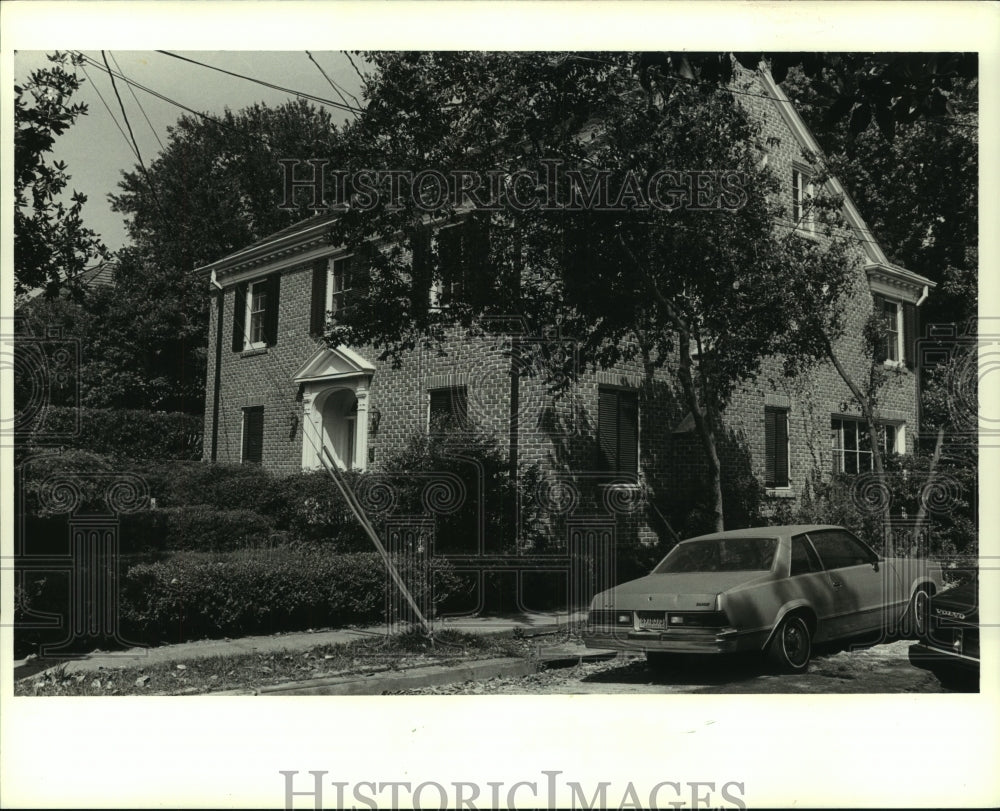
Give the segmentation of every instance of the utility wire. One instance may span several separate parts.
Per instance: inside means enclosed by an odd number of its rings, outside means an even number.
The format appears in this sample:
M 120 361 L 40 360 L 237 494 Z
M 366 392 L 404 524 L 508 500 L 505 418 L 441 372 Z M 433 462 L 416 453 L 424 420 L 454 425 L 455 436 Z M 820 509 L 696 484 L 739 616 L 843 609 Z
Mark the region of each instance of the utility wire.
M 103 61 L 111 79 L 112 88 L 120 106 L 125 125 L 132 140 L 140 167 L 154 199 L 156 207 L 162 216 L 164 215 L 155 187 L 151 181 L 143 160 L 131 126 L 128 120 L 126 111 L 122 100 L 117 88 L 114 75 L 112 73 L 104 51 L 102 49 L 101 53 Z
M 279 85 L 214 66 L 167 51 L 159 50 L 157 52 L 179 60 L 183 61 L 264 86 L 276 90 L 290 94 L 300 98 L 355 113 L 361 113 L 363 110 L 328 99 L 299 91 Z
M 229 125 L 212 116 L 189 107 L 146 86 L 119 73 L 115 73 L 82 52 L 77 52 L 88 64 L 120 79 L 126 83 L 147 93 L 167 103 L 212 123 L 231 132 L 246 136 L 243 131 Z
M 330 85 L 333 90 L 338 94 L 345 104 L 348 104 L 347 99 L 341 89 L 326 72 L 314 57 L 310 51 L 306 50 L 305 52 L 309 58 L 321 73 Z M 356 104 L 358 104 L 358 100 L 353 95 L 348 93 L 354 99 Z
M 127 83 L 130 92 L 144 118 L 160 147 L 162 152 L 165 148 L 158 134 L 152 124 L 132 86 L 131 83 Z M 112 52 L 110 56 L 120 74 L 124 76 L 124 74 Z
M 111 109 L 105 100 L 98 86 L 89 75 L 85 65 L 81 64 L 80 66 L 91 85 L 94 89 L 103 105 L 107 111 L 111 119 L 121 134 L 131 152 L 138 158 L 138 155 L 124 130 L 118 122 Z
M 367 80 L 360 71 L 354 62 L 349 52 L 343 52 L 358 76 L 362 83 L 362 87 L 367 87 Z

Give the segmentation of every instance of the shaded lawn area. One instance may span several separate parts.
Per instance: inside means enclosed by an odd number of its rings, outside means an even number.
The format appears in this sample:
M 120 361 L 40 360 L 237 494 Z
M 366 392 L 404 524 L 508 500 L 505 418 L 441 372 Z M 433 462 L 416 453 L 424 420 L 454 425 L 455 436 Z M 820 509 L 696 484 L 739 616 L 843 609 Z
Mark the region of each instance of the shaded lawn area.
M 407 669 L 415 667 L 503 657 L 528 657 L 533 649 L 530 641 L 516 638 L 510 633 L 476 635 L 448 630 L 436 634 L 433 643 L 420 632 L 411 632 L 391 637 L 377 637 L 339 644 L 319 645 L 308 650 L 223 655 L 147 665 L 67 673 L 65 664 L 16 682 L 13 691 L 16 696 L 194 695 L 226 690 L 249 690 L 290 681 Z

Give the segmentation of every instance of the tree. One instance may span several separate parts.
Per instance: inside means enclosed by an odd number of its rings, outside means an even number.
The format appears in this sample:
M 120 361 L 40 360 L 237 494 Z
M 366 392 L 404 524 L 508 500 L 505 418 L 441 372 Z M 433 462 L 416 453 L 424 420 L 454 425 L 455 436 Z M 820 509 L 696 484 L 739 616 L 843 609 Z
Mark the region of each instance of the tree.
M 565 55 L 392 53 L 368 56 L 377 69 L 365 90 L 368 106 L 352 135 L 363 166 L 436 171 L 451 177 L 495 177 L 508 205 L 474 205 L 459 243 L 441 234 L 430 244 L 423 226 L 427 207 L 439 224 L 459 220 L 469 200 L 441 199 L 431 206 L 418 194 L 388 193 L 348 202 L 332 229 L 333 238 L 361 251 L 367 239 L 392 246 L 364 254 L 372 274 L 326 335 L 330 344 L 371 344 L 396 361 L 417 344 L 439 345 L 450 328 L 460 326 L 472 335 L 506 327 L 512 320 L 539 334 L 556 324 L 579 342 L 580 356 L 587 365 L 603 368 L 640 355 L 653 367 L 673 369 L 705 452 L 714 525 L 723 528 L 723 505 L 717 439 L 722 415 L 736 387 L 759 373 L 764 358 L 783 352 L 821 353 L 826 350 L 811 318 L 792 331 L 785 326 L 803 311 L 832 312 L 825 326 L 839 327 L 838 302 L 848 295 L 855 278 L 846 239 L 828 229 L 825 243 L 796 238 L 780 225 L 776 178 L 761 162 L 755 143 L 758 127 L 733 90 L 750 82 L 746 73 L 733 73 L 733 87 L 684 81 L 657 64 L 630 54 Z M 444 306 L 428 307 L 429 282 L 445 291 Z M 816 211 L 822 225 L 831 226 L 836 206 Z M 549 379 L 568 386 L 572 379 L 559 368 L 550 370 Z M 541 193 L 541 204 L 524 203 Z
M 84 81 L 65 68 L 79 64 L 79 58 L 56 52 L 48 57 L 54 67 L 32 71 L 26 83 L 15 85 L 14 131 L 15 243 L 15 293 L 20 296 L 43 286 L 48 296 L 56 295 L 64 281 L 76 277 L 91 260 L 108 257 L 106 250 L 96 233 L 82 224 L 82 209 L 87 197 L 73 190 L 68 204 L 60 198 L 71 181 L 65 162 L 49 160 L 56 138 L 65 132 L 88 109 L 84 103 L 71 103 L 71 98 Z
M 273 108 L 259 103 L 236 112 L 226 110 L 218 119 L 183 115 L 171 129 L 165 149 L 143 170 L 126 171 L 112 200 L 113 209 L 126 215 L 130 244 L 120 253 L 114 294 L 96 293 L 93 299 L 95 314 L 106 328 L 89 348 L 87 401 L 93 405 L 120 407 L 154 407 L 198 412 L 203 406 L 209 299 L 206 279 L 190 272 L 293 223 L 301 214 L 279 208 L 283 198 L 283 175 L 279 159 L 337 158 L 338 131 L 327 112 L 297 100 Z

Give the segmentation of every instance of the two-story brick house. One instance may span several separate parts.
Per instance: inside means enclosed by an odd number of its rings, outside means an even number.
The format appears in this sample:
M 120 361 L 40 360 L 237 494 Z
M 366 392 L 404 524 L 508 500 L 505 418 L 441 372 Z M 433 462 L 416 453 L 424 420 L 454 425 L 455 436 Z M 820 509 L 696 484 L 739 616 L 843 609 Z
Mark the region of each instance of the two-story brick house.
M 280 475 L 318 467 L 325 452 L 339 466 L 374 470 L 440 413 L 471 420 L 509 440 L 520 465 L 537 464 L 547 471 L 560 496 L 539 494 L 556 511 L 567 511 L 582 481 L 640 482 L 645 493 L 688 496 L 703 462 L 691 419 L 679 405 L 669 370 L 648 372 L 638 360 L 607 371 L 583 372 L 568 395 L 553 402 L 540 378 L 512 376 L 508 342 L 492 338 L 452 341 L 445 355 L 415 348 L 396 369 L 365 347 L 327 348 L 320 338 L 327 313 L 339 309 L 360 266 L 327 239 L 329 216 L 315 216 L 202 268 L 210 282 L 211 308 L 204 453 L 212 461 L 258 463 Z M 795 499 L 813 472 L 862 471 L 871 466 L 870 438 L 846 385 L 832 366 L 821 367 L 806 380 L 787 380 L 769 360 L 757 381 L 737 392 L 725 417 L 727 434 L 720 449 L 724 467 L 742 466 L 764 484 L 771 499 Z M 871 296 L 858 297 L 848 315 L 848 337 L 836 348 L 843 365 L 859 380 L 867 373 L 861 338 L 864 323 L 875 307 L 889 326 L 885 362 L 897 369 L 879 398 L 884 447 L 901 453 L 912 447 L 919 419 L 916 359 L 917 310 L 934 285 L 930 280 L 890 263 L 846 194 L 843 214 L 858 236 L 856 250 Z M 762 122 L 767 162 L 783 181 L 791 212 L 804 238 L 822 239 L 801 210 L 811 182 L 807 154 L 821 151 L 794 108 L 768 74 L 758 77 L 763 93 L 745 99 Z M 628 513 L 635 508 L 617 493 L 609 491 L 604 501 L 610 512 Z M 571 342 L 561 336 L 526 336 L 521 341 Z

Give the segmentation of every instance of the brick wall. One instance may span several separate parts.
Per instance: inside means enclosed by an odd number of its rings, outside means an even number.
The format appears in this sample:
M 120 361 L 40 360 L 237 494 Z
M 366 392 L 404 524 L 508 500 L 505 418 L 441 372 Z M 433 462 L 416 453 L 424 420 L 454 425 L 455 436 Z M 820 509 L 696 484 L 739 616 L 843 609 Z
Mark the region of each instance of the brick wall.
M 611 508 L 599 485 L 609 478 L 594 467 L 598 389 L 602 385 L 627 386 L 639 391 L 640 476 L 656 504 L 690 501 L 704 472 L 704 459 L 696 433 L 675 431 L 688 412 L 670 370 L 653 371 L 639 357 L 612 370 L 582 373 L 576 385 L 562 397 L 551 396 L 540 376 L 521 378 L 519 385 L 519 462 L 523 469 L 534 464 L 577 487 L 577 511 L 587 515 L 614 513 L 623 530 L 649 540 L 655 535 L 646 508 L 636 510 Z M 309 334 L 311 278 L 309 265 L 288 269 L 282 274 L 277 345 L 257 353 L 231 352 L 234 292 L 229 285 L 223 294 L 217 459 L 222 462 L 239 462 L 242 407 L 264 405 L 263 465 L 278 475 L 300 471 L 302 451 L 302 403 L 292 376 L 319 346 Z M 377 367 L 370 387 L 370 409 L 381 412 L 377 433 L 368 440 L 375 468 L 403 448 L 412 435 L 426 428 L 430 388 L 449 385 L 466 385 L 470 418 L 497 433 L 501 447 L 507 448 L 511 389 L 509 347 L 501 338 L 468 340 L 458 336 L 448 344 L 446 355 L 418 348 L 405 357 L 399 369 L 377 361 L 377 353 L 366 347 L 356 349 Z M 858 414 L 847 387 L 831 365 L 820 366 L 806 379 L 791 381 L 781 376 L 779 359 L 768 359 L 758 380 L 736 391 L 725 417 L 726 434 L 719 438 L 719 452 L 728 475 L 740 470 L 764 479 L 764 405 L 788 407 L 789 419 L 791 489 L 770 498 L 798 498 L 813 471 L 831 471 L 830 424 L 831 414 Z M 805 159 L 794 137 L 769 100 L 748 95 L 741 98 L 763 122 L 761 141 L 769 146 L 768 165 L 779 175 L 790 211 L 792 165 Z M 847 320 L 847 336 L 836 348 L 844 365 L 859 383 L 868 374 L 862 350 L 862 328 L 873 306 L 869 295 L 853 298 Z M 882 415 L 907 423 L 908 443 L 916 434 L 916 382 L 912 371 L 900 370 L 881 395 Z M 211 454 L 218 308 L 214 304 L 210 321 L 205 436 L 205 457 Z M 859 261 L 859 289 L 868 289 Z

